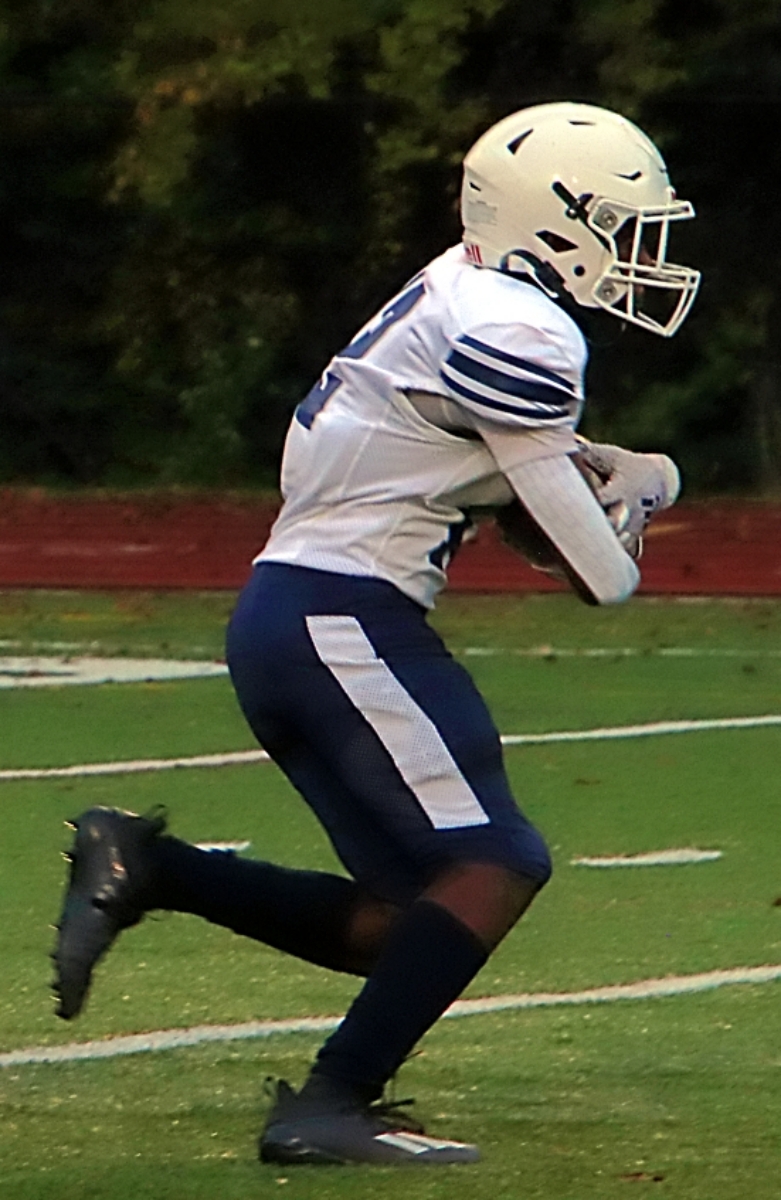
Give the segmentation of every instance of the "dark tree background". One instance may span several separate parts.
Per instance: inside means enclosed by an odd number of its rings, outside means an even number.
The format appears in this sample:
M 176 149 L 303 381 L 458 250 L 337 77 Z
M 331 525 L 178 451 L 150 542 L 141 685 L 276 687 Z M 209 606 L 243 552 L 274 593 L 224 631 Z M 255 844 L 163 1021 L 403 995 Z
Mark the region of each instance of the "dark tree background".
M 683 230 L 675 254 L 703 269 L 705 281 L 693 314 L 674 341 L 654 338 L 605 317 L 596 329 L 586 432 L 633 446 L 667 450 L 682 464 L 690 494 L 732 490 L 769 495 L 781 493 L 781 242 L 776 208 L 781 186 L 781 0 L 470 0 L 173 0 L 0 0 L 0 481 L 113 485 L 198 484 L 231 487 L 273 483 L 288 415 L 330 356 L 406 277 L 461 235 L 457 215 L 460 156 L 495 119 L 528 104 L 567 97 L 617 108 L 646 128 L 664 150 L 679 194 L 694 201 L 699 219 Z

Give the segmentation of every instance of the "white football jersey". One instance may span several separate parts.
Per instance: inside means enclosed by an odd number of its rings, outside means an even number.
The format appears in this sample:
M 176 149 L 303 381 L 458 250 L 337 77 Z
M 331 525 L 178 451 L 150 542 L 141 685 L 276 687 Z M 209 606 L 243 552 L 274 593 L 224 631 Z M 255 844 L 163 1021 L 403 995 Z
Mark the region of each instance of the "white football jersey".
M 446 251 L 420 273 L 330 362 L 323 376 L 296 410 L 286 439 L 281 481 L 284 504 L 259 559 L 387 580 L 427 608 L 446 581 L 445 568 L 469 524 L 464 509 L 506 502 L 513 496 L 504 472 L 519 464 L 572 454 L 577 448 L 574 436 L 583 401 L 583 377 L 587 356 L 585 339 L 570 317 L 534 285 L 470 263 L 461 245 Z M 439 427 L 423 417 L 409 397 L 416 392 L 445 396 L 463 419 L 455 432 Z M 479 434 L 479 429 L 490 430 L 491 450 Z

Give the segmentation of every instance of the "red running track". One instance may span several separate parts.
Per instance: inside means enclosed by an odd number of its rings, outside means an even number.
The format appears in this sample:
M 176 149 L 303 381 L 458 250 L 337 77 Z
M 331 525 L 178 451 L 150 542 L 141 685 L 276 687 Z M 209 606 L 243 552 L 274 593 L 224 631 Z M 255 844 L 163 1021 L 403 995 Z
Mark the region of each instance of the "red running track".
M 203 589 L 237 589 L 247 577 L 252 559 L 263 544 L 275 512 L 268 501 L 225 495 L 189 497 L 163 493 L 129 497 L 82 495 L 63 498 L 36 491 L 0 490 L 0 587 Z M 760 502 L 720 500 L 683 503 L 656 519 L 648 534 L 642 568 L 641 592 L 679 594 L 781 595 L 781 506 Z M 492 525 L 483 525 L 476 540 L 464 546 L 450 571 L 451 590 L 485 592 L 551 591 L 560 589 L 501 544 Z

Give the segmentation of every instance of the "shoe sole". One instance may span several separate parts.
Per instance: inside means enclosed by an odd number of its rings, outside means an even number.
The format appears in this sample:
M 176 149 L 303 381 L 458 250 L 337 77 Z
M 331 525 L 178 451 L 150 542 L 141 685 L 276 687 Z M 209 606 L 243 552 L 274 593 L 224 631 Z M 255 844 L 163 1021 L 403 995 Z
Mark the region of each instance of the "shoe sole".
M 436 1139 L 404 1130 L 368 1131 L 362 1119 L 325 1117 L 269 1126 L 262 1136 L 259 1149 L 261 1162 L 282 1165 L 402 1165 L 425 1166 L 467 1164 L 479 1161 L 479 1152 L 475 1146 Z

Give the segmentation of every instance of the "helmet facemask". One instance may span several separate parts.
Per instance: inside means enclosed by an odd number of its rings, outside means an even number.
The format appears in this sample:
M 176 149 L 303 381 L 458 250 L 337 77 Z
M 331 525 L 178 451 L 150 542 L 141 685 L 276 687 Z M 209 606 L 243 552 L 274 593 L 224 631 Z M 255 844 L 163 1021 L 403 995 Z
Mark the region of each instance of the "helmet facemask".
M 652 207 L 634 208 L 602 199 L 588 213 L 588 226 L 598 232 L 610 243 L 610 262 L 592 288 L 592 299 L 601 307 L 623 320 L 668 338 L 675 334 L 687 316 L 698 290 L 700 275 L 696 270 L 669 262 L 666 257 L 672 222 L 689 219 L 695 215 L 690 202 L 671 200 L 668 204 Z

